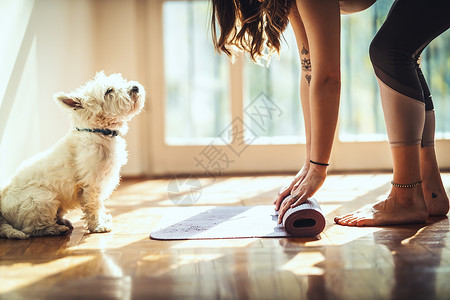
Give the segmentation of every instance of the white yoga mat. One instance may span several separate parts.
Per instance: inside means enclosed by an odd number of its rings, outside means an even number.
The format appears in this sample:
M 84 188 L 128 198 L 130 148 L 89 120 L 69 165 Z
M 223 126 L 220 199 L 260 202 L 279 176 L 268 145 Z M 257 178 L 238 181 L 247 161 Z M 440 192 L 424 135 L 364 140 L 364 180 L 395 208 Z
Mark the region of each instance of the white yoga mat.
M 311 198 L 306 202 L 293 209 L 289 209 L 285 215 L 282 224 L 277 224 L 278 217 L 273 205 L 255 206 L 198 206 L 178 207 L 168 208 L 166 213 L 161 219 L 154 230 L 150 235 L 151 239 L 166 240 L 209 239 L 271 237 L 297 237 L 314 236 L 320 234 L 323 230 L 325 226 L 325 219 L 319 205 L 315 199 Z

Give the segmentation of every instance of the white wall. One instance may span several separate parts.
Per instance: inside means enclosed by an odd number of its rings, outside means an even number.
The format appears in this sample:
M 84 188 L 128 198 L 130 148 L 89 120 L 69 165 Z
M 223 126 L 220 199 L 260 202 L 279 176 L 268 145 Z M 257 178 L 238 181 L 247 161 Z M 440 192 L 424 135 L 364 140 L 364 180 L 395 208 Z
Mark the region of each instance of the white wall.
M 0 185 L 5 183 L 21 162 L 32 155 L 47 149 L 64 135 L 70 128 L 69 122 L 58 109 L 52 99 L 53 94 L 60 91 L 69 91 L 76 88 L 95 75 L 95 71 L 104 70 L 107 74 L 118 71 L 130 80 L 136 80 L 146 86 L 145 73 L 145 52 L 143 40 L 145 29 L 143 25 L 143 1 L 135 0 L 1 0 L 0 5 L 0 102 Z M 145 150 L 140 146 L 140 142 L 149 133 L 140 124 L 144 115 L 148 113 L 149 106 L 146 102 L 146 112 L 131 121 L 128 136 L 129 162 L 123 169 L 122 175 L 139 175 L 144 173 Z

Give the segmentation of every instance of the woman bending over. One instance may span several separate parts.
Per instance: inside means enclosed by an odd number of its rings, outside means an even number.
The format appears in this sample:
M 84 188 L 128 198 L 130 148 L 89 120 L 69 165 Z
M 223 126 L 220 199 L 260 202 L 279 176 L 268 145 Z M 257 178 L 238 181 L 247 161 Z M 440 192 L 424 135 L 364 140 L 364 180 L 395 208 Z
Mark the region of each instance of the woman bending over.
M 214 45 L 217 50 L 225 53 L 232 58 L 241 50 L 249 53 L 252 59 L 256 61 L 263 57 L 266 49 L 271 53 L 280 51 L 280 38 L 289 21 L 294 31 L 301 62 L 302 72 L 300 87 L 300 92 L 306 135 L 306 155 L 304 164 L 290 184 L 280 191 L 274 202 L 276 208 L 279 212 L 279 223 L 288 208 L 297 206 L 313 195 L 322 185 L 326 177 L 327 168 L 330 157 L 337 122 L 339 105 L 341 80 L 340 73 L 340 14 L 342 9 L 349 12 L 361 10 L 371 5 L 375 0 L 349 0 L 344 2 L 336 0 L 266 0 L 262 1 L 250 0 L 212 0 L 212 30 Z

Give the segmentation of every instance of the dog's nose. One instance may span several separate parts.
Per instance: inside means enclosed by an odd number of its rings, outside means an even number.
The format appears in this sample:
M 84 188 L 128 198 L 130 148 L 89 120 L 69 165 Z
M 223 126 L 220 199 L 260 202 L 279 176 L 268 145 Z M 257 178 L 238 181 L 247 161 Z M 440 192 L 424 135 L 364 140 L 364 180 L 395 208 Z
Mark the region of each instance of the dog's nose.
M 130 92 L 134 93 L 138 93 L 139 91 L 139 90 L 138 86 L 133 86 L 130 90 Z

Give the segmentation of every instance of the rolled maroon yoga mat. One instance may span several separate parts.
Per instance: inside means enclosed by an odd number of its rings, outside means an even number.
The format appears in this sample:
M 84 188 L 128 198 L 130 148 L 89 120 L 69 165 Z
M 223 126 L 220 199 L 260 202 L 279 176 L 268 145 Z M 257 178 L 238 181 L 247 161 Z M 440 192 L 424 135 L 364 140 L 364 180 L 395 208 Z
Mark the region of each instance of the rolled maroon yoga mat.
M 283 217 L 283 226 L 286 231 L 293 236 L 313 236 L 321 233 L 325 227 L 326 221 L 321 209 L 316 199 L 310 198 L 305 202 L 296 207 L 288 209 Z

